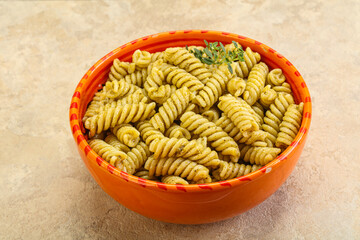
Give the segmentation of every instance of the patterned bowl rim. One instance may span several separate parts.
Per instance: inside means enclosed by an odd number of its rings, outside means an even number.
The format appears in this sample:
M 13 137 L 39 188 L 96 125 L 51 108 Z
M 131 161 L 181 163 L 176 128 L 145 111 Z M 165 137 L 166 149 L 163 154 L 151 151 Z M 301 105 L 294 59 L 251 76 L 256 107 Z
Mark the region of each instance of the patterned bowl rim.
M 309 91 L 301 75 L 295 67 L 282 55 L 273 49 L 253 39 L 236 34 L 225 32 L 209 30 L 178 30 L 159 33 L 140 38 L 132 41 L 121 46 L 107 54 L 94 64 L 85 74 L 77 86 L 71 100 L 70 109 L 69 113 L 71 130 L 76 143 L 80 149 L 90 161 L 96 162 L 99 167 L 115 177 L 127 182 L 146 188 L 161 191 L 167 191 L 172 192 L 176 191 L 187 192 L 199 192 L 211 190 L 221 190 L 246 184 L 259 178 L 266 174 L 270 173 L 277 168 L 285 161 L 293 155 L 297 146 L 305 140 L 310 126 L 312 109 L 311 106 L 311 99 Z M 84 129 L 79 114 L 79 105 L 81 97 L 84 92 L 83 84 L 87 81 L 91 81 L 96 74 L 108 64 L 110 57 L 129 46 L 151 39 L 160 39 L 169 35 L 184 35 L 189 33 L 198 34 L 209 34 L 221 36 L 229 36 L 235 39 L 241 39 L 241 41 L 246 42 L 250 45 L 259 45 L 263 50 L 272 54 L 274 58 L 278 58 L 286 64 L 288 69 L 291 69 L 293 76 L 292 80 L 296 81 L 300 81 L 301 90 L 305 97 L 303 116 L 302 124 L 298 133 L 291 145 L 274 160 L 269 163 L 258 170 L 246 175 L 232 179 L 223 181 L 205 184 L 174 185 L 162 183 L 144 179 L 124 172 L 111 165 L 104 160 L 94 151 L 89 146 L 83 134 Z

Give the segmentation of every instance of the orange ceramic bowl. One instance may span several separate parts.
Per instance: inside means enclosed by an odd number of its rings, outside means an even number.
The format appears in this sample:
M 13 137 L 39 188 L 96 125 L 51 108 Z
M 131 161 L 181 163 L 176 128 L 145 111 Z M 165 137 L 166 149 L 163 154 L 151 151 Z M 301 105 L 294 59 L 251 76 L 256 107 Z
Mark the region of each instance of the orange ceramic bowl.
M 186 30 L 184 31 L 173 31 L 156 34 L 137 39 L 121 46 L 107 54 L 92 66 L 85 74 L 77 86 L 72 98 L 70 108 L 70 122 L 72 133 L 80 155 L 88 169 L 101 188 L 122 205 L 146 217 L 166 222 L 185 224 L 196 224 L 213 222 L 233 217 L 250 209 L 259 204 L 271 195 L 281 186 L 291 173 L 303 149 L 309 129 L 311 118 L 311 98 L 307 87 L 302 77 L 295 67 L 288 60 L 275 50 L 259 42 L 240 35 L 225 32 L 201 30 Z M 272 68 L 281 68 L 293 90 L 296 102 L 304 102 L 303 118 L 300 130 L 292 144 L 276 159 L 260 169 L 247 175 L 226 181 L 204 184 L 182 185 L 171 185 L 143 179 L 123 172 L 110 165 L 95 153 L 87 143 L 84 128 L 81 120 L 84 115 L 87 105 L 91 100 L 94 94 L 107 79 L 108 72 L 115 58 L 125 61 L 131 61 L 132 53 L 137 49 L 145 50 L 151 52 L 162 51 L 169 47 L 192 45 L 204 45 L 204 39 L 210 42 L 219 41 L 225 44 L 237 41 L 244 47 L 248 47 L 261 54 L 262 60 Z

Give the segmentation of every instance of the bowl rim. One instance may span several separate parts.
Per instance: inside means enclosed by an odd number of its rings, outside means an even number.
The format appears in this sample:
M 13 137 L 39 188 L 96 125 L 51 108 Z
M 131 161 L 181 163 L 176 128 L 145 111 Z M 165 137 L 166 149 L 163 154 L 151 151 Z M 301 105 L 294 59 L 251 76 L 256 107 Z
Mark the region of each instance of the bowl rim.
M 89 161 L 92 161 L 108 173 L 122 180 L 139 186 L 160 191 L 179 192 L 202 192 L 210 190 L 222 190 L 248 183 L 264 176 L 264 174 L 268 174 L 278 167 L 285 161 L 293 155 L 298 145 L 304 142 L 309 131 L 312 111 L 310 94 L 305 82 L 298 70 L 282 55 L 273 49 L 260 42 L 244 36 L 226 32 L 210 30 L 177 30 L 158 33 L 136 39 L 121 46 L 110 52 L 99 60 L 87 71 L 78 84 L 72 97 L 69 111 L 70 125 L 74 139 L 79 149 Z M 118 169 L 108 163 L 104 160 L 94 151 L 90 147 L 87 142 L 83 133 L 84 129 L 79 112 L 80 107 L 79 104 L 84 91 L 83 85 L 85 81 L 91 81 L 98 72 L 111 60 L 112 61 L 111 57 L 126 48 L 137 43 L 151 39 L 160 39 L 171 35 L 200 34 L 211 34 L 217 36 L 228 36 L 234 39 L 238 39 L 251 45 L 258 45 L 263 49 L 288 65 L 295 75 L 296 81 L 300 81 L 302 89 L 301 91 L 305 94 L 305 98 L 303 116 L 302 122 L 299 131 L 294 140 L 277 158 L 256 171 L 243 176 L 223 181 L 204 184 L 191 184 L 187 185 L 175 184 L 167 184 L 145 179 L 129 174 Z

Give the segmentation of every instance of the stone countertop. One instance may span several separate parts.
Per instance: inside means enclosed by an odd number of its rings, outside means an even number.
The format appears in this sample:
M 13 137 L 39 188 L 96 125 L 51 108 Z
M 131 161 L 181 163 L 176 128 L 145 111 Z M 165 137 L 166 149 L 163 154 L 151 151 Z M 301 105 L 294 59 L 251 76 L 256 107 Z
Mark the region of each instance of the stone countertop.
M 360 239 L 360 156 L 359 152 L 360 112 L 360 44 L 360 1 L 315 0 L 311 1 L 260 1 L 206 1 L 200 0 L 166 1 L 131 1 L 0 1 L 0 147 L 0 239 L 247 239 Z M 280 189 L 260 205 L 239 216 L 221 222 L 202 225 L 179 225 L 163 223 L 143 217 L 123 207 L 103 192 L 90 175 L 78 154 L 70 130 L 68 120 L 68 110 L 71 97 L 76 85 L 88 68 L 104 55 L 115 48 L 136 38 L 159 32 L 182 29 L 211 29 L 237 33 L 261 41 L 286 56 L 300 71 L 309 87 L 313 102 L 313 118 L 306 146 L 294 171 Z

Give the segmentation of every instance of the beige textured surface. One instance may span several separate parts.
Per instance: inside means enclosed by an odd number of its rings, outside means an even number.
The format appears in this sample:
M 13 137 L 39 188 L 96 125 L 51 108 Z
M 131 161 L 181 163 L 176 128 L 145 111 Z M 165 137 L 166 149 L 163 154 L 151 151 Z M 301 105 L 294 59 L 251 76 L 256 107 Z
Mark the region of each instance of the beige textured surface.
M 360 67 L 360 6 L 359 1 L 314 1 L 200 1 L 139 1 L 128 1 L 80 1 L 74 2 L 58 1 L 0 2 L 0 147 L 0 239 L 166 239 L 360 239 L 360 156 L 359 152 L 360 116 L 360 89 L 359 85 Z M 76 150 L 69 127 L 68 118 L 68 108 L 73 90 L 85 71 L 97 60 L 111 50 L 138 37 L 169 30 L 198 28 L 220 30 L 241 34 L 261 41 L 282 53 L 299 69 L 308 85 L 313 98 L 313 120 L 307 144 L 296 168 L 284 185 L 273 195 L 260 205 L 237 217 L 217 223 L 197 226 L 183 226 L 158 222 L 141 216 L 121 206 L 101 190 L 85 168 Z

